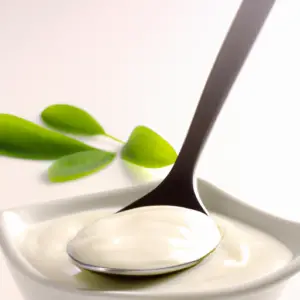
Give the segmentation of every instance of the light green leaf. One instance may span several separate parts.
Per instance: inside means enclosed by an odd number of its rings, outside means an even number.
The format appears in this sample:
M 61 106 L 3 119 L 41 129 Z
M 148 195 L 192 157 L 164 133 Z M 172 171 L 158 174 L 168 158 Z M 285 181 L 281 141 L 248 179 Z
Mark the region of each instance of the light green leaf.
M 72 154 L 61 158 L 57 160 L 49 167 L 48 172 L 48 177 L 51 182 L 63 182 L 77 179 L 91 174 L 97 171 L 102 169 L 108 165 L 112 162 L 116 155 L 115 153 L 103 151 L 104 150 L 90 150 Z
M 91 135 L 106 134 L 102 126 L 87 112 L 77 107 L 71 105 L 65 104 L 56 104 L 48 107 L 41 113 L 41 117 L 44 122 L 48 125 L 58 130 L 73 134 Z
M 8 156 L 41 160 L 56 159 L 65 155 L 66 155 L 81 151 L 95 149 L 95 148 L 57 132 L 49 130 L 31 122 L 13 115 L 7 114 L 0 114 L 0 154 Z
M 159 135 L 149 128 L 142 126 L 137 126 L 132 132 L 127 142 L 124 146 L 122 150 L 121 155 L 122 159 L 140 166 L 148 168 L 158 168 L 170 165 L 174 163 L 177 157 L 176 151 L 174 149 L 168 142 Z

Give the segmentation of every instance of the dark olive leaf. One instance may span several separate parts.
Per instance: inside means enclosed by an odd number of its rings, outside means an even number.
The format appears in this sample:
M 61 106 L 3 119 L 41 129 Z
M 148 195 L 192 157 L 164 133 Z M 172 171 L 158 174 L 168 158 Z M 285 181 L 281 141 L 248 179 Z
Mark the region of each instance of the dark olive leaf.
M 101 150 L 90 150 L 72 154 L 61 158 L 57 160 L 49 167 L 48 172 L 48 177 L 51 182 L 63 182 L 77 179 L 91 174 L 97 171 L 102 169 L 108 165 L 112 162 L 116 155 L 115 153 L 105 151 Z
M 62 134 L 42 127 L 29 121 L 13 115 L 7 114 L 0 114 L 0 154 L 8 156 L 31 159 L 45 160 L 54 159 L 70 154 L 81 151 L 94 149 L 96 149 L 75 139 L 66 136 Z
M 140 166 L 148 168 L 158 168 L 170 165 L 174 163 L 177 157 L 176 151 L 174 149 L 169 143 L 158 134 L 149 128 L 142 126 L 137 126 L 132 132 L 127 142 L 124 146 L 122 150 L 121 155 L 122 159 Z
M 41 113 L 41 117 L 44 122 L 51 127 L 56 129 L 62 131 L 73 134 L 91 135 L 106 134 L 103 128 L 89 113 L 84 110 L 74 106 L 66 104 L 56 104 L 48 107 Z

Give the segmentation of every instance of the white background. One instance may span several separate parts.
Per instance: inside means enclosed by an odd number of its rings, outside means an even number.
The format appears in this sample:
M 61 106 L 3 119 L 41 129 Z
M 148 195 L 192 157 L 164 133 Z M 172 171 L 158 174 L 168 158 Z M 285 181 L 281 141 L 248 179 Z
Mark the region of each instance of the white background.
M 160 133 L 179 150 L 211 66 L 240 1 L 236 0 L 114 0 L 107 1 L 87 0 L 38 0 L 0 0 L 0 113 L 12 113 L 37 122 L 39 113 L 48 105 L 56 103 L 72 103 L 88 110 L 98 119 L 108 132 L 125 140 L 135 126 L 141 124 L 149 126 Z M 208 142 L 198 167 L 198 175 L 212 182 L 228 192 L 252 204 L 287 218 L 300 220 L 300 193 L 298 188 L 300 159 L 299 107 L 300 93 L 300 46 L 299 42 L 300 26 L 300 4 L 298 0 L 279 0 L 276 5 L 245 66 L 232 91 Z M 53 185 L 46 183 L 44 173 L 50 163 L 23 161 L 0 157 L 0 210 L 13 206 L 131 185 L 151 179 L 141 175 L 143 170 L 137 170 L 138 178 L 127 172 L 123 165 L 117 161 L 105 171 L 75 182 Z M 4 259 L 0 255 L 0 299 L 22 299 L 4 263 Z M 300 289 L 295 287 L 300 281 L 296 278 L 285 292 L 285 299 L 296 299 Z M 98 137 L 92 143 L 103 143 Z M 107 147 L 118 147 L 114 143 Z

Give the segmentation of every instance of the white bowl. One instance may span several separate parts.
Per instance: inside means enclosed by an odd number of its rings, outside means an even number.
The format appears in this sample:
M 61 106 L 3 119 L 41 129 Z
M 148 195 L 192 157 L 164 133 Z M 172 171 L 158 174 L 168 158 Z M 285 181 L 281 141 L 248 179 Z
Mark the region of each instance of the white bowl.
M 142 291 L 112 292 L 75 289 L 62 284 L 49 281 L 30 269 L 19 250 L 17 246 L 16 239 L 24 225 L 32 224 L 67 214 L 98 208 L 124 206 L 132 201 L 137 199 L 154 188 L 159 183 L 152 183 L 136 187 L 76 197 L 71 199 L 58 200 L 4 211 L 0 215 L 0 244 L 11 272 L 18 286 L 26 300 L 73 300 L 106 299 L 114 300 L 119 299 L 149 299 L 165 300 L 169 299 L 204 300 L 214 299 L 219 300 L 231 299 L 248 300 L 274 300 L 279 295 L 283 286 L 290 277 L 300 271 L 300 244 L 299 240 L 300 230 L 300 223 L 287 221 L 260 211 L 237 200 L 208 183 L 204 181 L 198 180 L 198 187 L 201 198 L 208 210 L 239 220 L 276 238 L 288 247 L 293 254 L 293 260 L 283 268 L 263 278 L 242 286 L 203 293 L 199 292 L 163 292 L 148 292 Z

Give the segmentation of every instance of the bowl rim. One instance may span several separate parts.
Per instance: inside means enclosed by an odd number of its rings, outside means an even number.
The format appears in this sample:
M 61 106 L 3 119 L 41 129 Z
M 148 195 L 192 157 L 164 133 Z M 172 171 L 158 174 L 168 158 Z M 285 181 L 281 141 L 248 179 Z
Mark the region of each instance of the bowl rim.
M 262 291 L 280 283 L 299 272 L 300 272 L 300 256 L 293 259 L 285 266 L 274 272 L 256 280 L 234 287 L 221 288 L 214 291 L 198 292 L 177 292 L 161 291 L 157 292 L 133 291 L 104 291 L 85 289 L 76 289 L 63 283 L 51 281 L 29 270 L 20 259 L 15 251 L 10 251 L 10 246 L 5 241 L 1 227 L 1 216 L 6 212 L 18 211 L 22 209 L 29 209 L 35 207 L 40 207 L 53 202 L 52 200 L 46 202 L 26 205 L 0 211 L 0 243 L 4 256 L 13 267 L 23 275 L 47 288 L 51 288 L 60 291 L 83 296 L 112 297 L 125 298 L 129 297 L 135 299 L 170 299 L 182 299 L 183 295 L 185 299 L 190 300 L 201 297 L 207 300 L 212 300 L 227 297 L 235 297 L 257 292 Z M 70 199 L 80 199 L 83 197 L 92 197 L 98 195 L 117 195 L 121 193 L 152 188 L 159 184 L 161 180 L 158 180 L 134 186 L 116 189 L 108 191 L 91 193 L 77 196 L 58 199 L 54 201 L 58 205 Z M 233 201 L 250 209 L 261 216 L 263 216 L 284 220 L 283 218 L 279 218 L 270 213 L 261 210 L 253 206 L 243 202 L 220 189 L 214 185 L 204 180 L 199 179 L 199 181 L 206 184 L 211 188 L 228 197 Z M 293 225 L 300 226 L 300 222 L 286 221 Z

